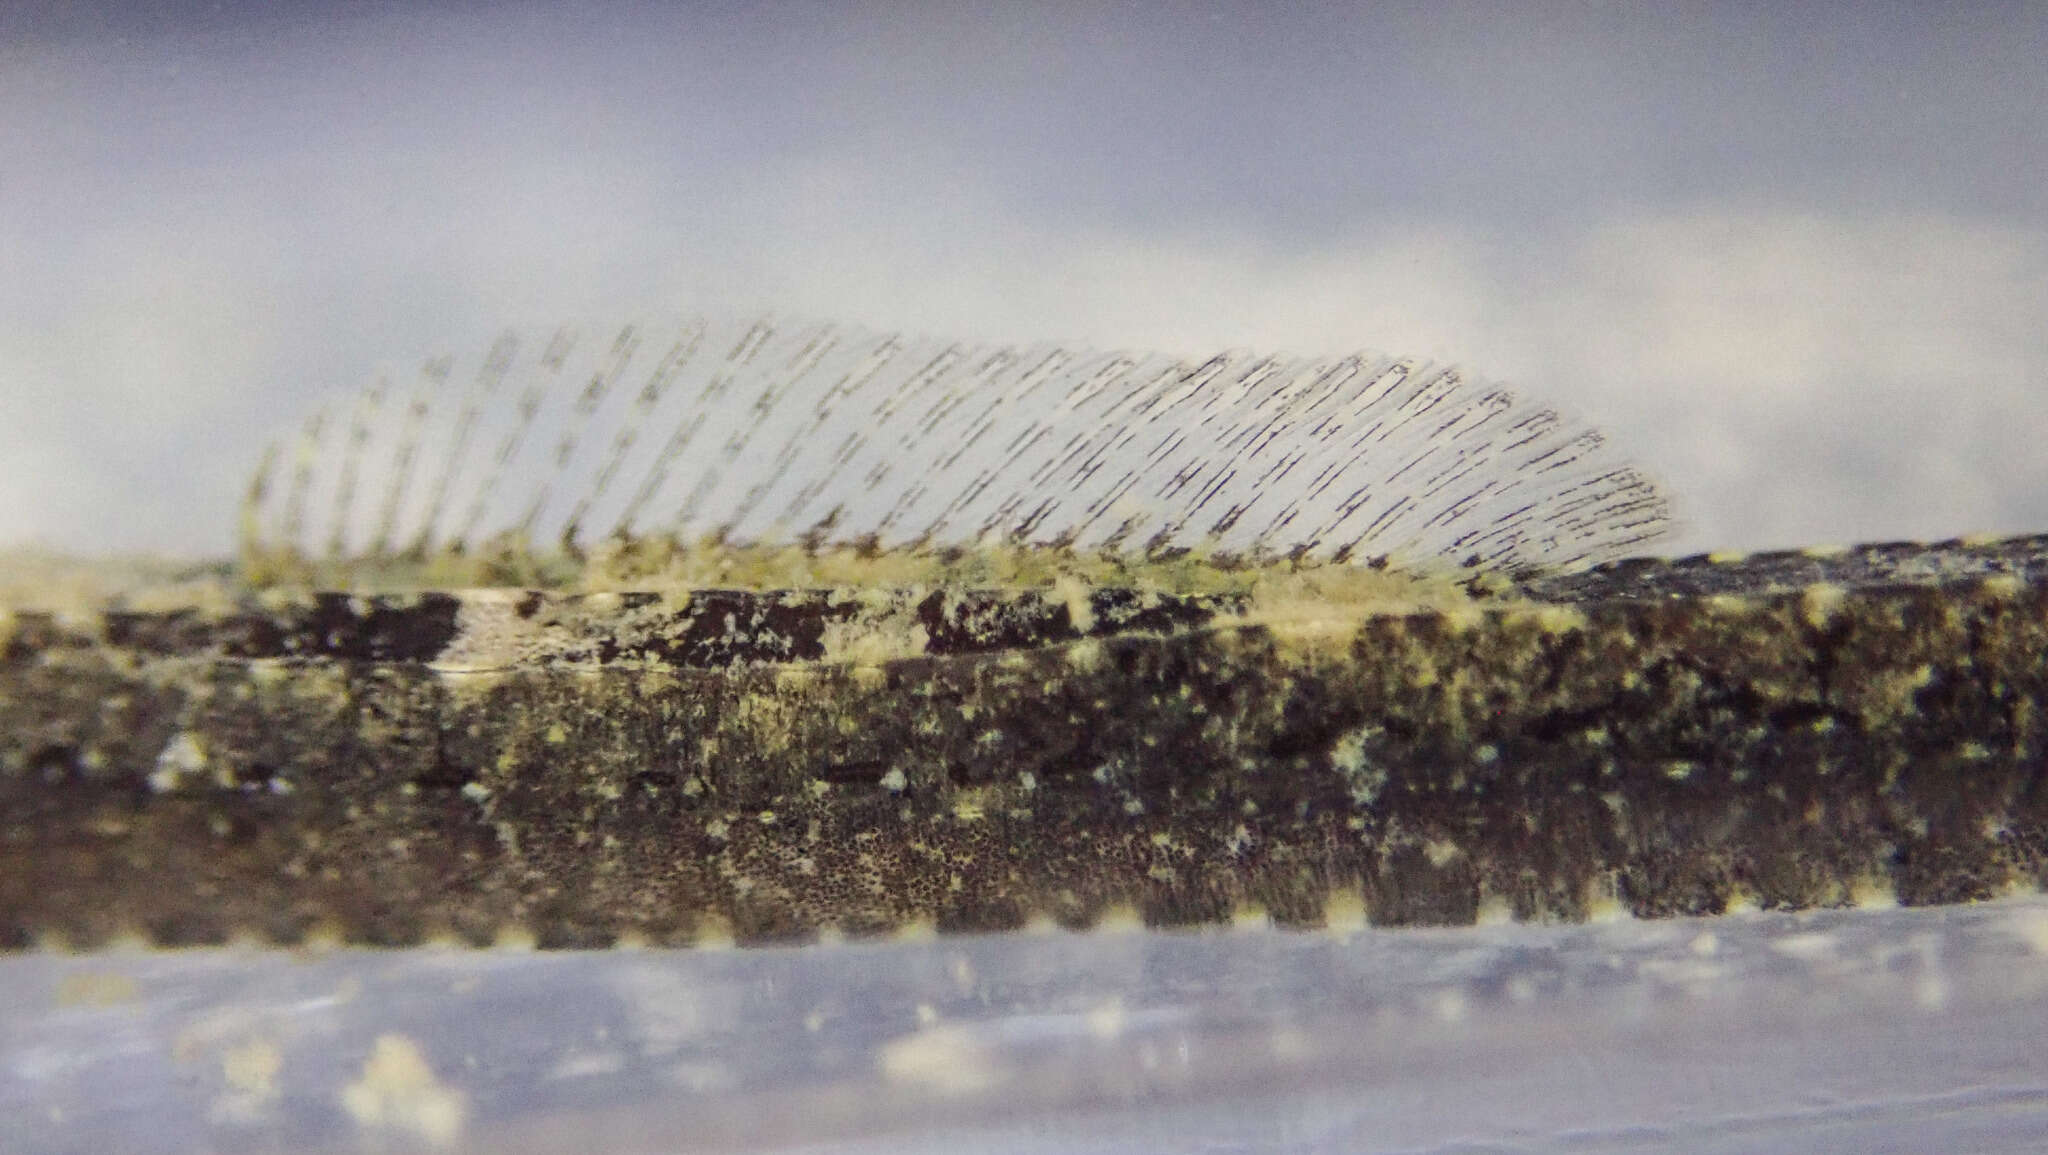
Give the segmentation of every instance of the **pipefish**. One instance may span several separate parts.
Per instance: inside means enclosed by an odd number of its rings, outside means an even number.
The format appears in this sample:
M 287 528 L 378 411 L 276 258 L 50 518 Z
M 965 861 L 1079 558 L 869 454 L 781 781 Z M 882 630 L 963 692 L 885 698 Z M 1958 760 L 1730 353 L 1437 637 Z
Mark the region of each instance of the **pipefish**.
M 137 934 L 159 945 L 229 942 L 677 944 L 1121 922 L 1427 925 L 1969 901 L 2042 885 L 2048 828 L 2043 769 L 2048 536 L 1660 560 L 1633 557 L 1669 525 L 1668 498 L 1592 429 L 1456 369 L 1395 357 L 1169 356 L 921 340 L 821 325 L 688 321 L 494 344 L 472 366 L 441 359 L 348 398 L 268 454 L 249 491 L 239 560 L 200 568 L 14 557 L 0 621 L 0 946 L 91 948 Z

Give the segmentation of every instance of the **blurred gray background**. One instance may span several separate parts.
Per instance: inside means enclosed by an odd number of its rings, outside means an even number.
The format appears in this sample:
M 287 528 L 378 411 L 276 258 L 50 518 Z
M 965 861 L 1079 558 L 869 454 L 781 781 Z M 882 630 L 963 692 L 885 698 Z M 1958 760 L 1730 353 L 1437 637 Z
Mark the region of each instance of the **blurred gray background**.
M 502 325 L 757 309 L 983 339 L 1059 338 L 1202 354 L 1226 346 L 1322 353 L 1364 347 L 1452 358 L 1605 423 L 1679 496 L 1686 525 L 1670 548 L 1752 547 L 2048 528 L 2048 8 L 2037 4 L 1545 5 L 1121 5 L 585 4 L 572 6 L 172 3 L 0 7 L 0 544 L 218 555 L 231 547 L 235 500 L 262 441 L 320 396 L 437 351 L 475 352 Z

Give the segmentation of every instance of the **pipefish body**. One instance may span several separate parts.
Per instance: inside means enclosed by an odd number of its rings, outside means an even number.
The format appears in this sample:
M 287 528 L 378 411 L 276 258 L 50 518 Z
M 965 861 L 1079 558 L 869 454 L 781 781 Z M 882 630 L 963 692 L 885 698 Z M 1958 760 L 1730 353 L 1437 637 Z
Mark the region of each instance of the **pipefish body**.
M 1175 357 L 951 344 L 816 326 L 688 322 L 627 328 L 609 342 L 500 340 L 469 370 L 438 360 L 405 385 L 375 384 L 268 457 L 251 490 L 239 563 L 183 569 L 17 558 L 0 629 L 0 945 L 267 942 L 673 944 L 1117 922 L 1410 925 L 1969 901 L 2041 886 L 2048 835 L 2043 769 L 2048 536 L 1656 561 L 1626 558 L 1664 531 L 1666 498 L 1592 431 L 1457 371 L 1396 358 Z

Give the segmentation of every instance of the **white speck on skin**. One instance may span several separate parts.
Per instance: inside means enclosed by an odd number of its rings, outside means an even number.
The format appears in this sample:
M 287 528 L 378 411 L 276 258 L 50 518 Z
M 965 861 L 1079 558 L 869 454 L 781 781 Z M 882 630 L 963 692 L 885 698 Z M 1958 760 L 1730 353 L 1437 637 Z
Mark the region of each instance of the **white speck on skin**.
M 177 789 L 185 776 L 197 773 L 205 768 L 207 760 L 203 748 L 191 733 L 181 730 L 166 745 L 157 757 L 155 770 L 147 779 L 153 792 L 164 793 Z

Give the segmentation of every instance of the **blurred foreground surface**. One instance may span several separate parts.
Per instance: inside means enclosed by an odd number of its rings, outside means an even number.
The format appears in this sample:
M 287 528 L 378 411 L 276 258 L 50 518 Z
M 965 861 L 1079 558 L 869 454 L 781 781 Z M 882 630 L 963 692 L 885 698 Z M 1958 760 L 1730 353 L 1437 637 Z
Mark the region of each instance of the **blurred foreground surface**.
M 1248 929 L 1031 934 L 767 949 L 534 953 L 441 949 L 304 953 L 232 949 L 0 957 L 0 1107 L 11 1151 L 639 1151 L 756 1150 L 1235 1151 L 2048 1150 L 2048 897 L 1961 907 L 1734 915 L 1706 920 L 1311 933 Z

